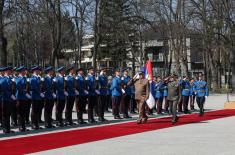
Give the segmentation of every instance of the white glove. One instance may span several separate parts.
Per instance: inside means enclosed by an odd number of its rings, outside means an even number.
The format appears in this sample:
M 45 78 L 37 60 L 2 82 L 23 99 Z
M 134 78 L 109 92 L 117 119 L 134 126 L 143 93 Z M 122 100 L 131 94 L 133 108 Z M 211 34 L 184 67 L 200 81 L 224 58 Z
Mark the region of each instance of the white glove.
M 98 81 L 99 79 L 99 77 L 94 78 Z
M 15 95 L 11 95 L 11 99 L 15 101 L 16 99 Z
M 122 77 L 121 80 L 124 80 L 124 77 Z
M 205 96 L 205 98 L 208 98 L 208 96 Z
M 121 90 L 124 95 L 126 93 L 124 89 Z
M 67 96 L 68 96 L 68 92 L 66 91 L 64 91 L 64 95 Z
M 96 92 L 96 94 L 100 95 L 100 91 L 98 90 L 94 91 Z
M 31 95 L 27 93 L 26 92 L 26 96 L 28 99 L 32 99 Z
M 65 79 L 66 82 L 68 79 L 67 75 L 64 79 Z
M 56 94 L 54 92 L 52 95 L 55 100 L 56 98 Z
M 75 90 L 75 95 L 79 95 L 79 91 L 77 90 Z
M 41 93 L 40 95 L 43 99 L 45 97 L 44 93 Z
M 90 93 L 86 90 L 84 90 L 85 94 L 89 94 Z
M 41 78 L 41 81 L 44 82 L 46 80 L 43 78 Z

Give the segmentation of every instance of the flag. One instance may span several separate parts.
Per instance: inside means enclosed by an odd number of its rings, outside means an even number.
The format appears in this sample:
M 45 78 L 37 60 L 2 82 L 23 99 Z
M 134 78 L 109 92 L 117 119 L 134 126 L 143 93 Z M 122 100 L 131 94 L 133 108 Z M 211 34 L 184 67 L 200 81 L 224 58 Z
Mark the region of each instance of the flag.
M 145 78 L 149 80 L 149 86 L 150 92 L 149 97 L 146 101 L 146 102 L 150 109 L 152 109 L 155 105 L 154 91 L 153 78 L 152 63 L 151 61 L 147 61 L 146 65 L 145 74 Z

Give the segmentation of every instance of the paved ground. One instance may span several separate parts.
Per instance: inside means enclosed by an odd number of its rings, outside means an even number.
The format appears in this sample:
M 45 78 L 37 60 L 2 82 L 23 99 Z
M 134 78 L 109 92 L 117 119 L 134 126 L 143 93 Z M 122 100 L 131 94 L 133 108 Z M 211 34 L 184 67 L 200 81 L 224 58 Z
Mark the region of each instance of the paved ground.
M 114 155 L 118 154 L 139 155 L 145 154 L 174 155 L 187 155 L 196 154 L 212 155 L 210 154 L 219 155 L 235 155 L 235 117 L 230 117 L 221 119 L 180 126 L 169 128 L 148 132 L 115 138 L 73 146 L 52 150 L 36 153 L 34 154 L 43 154 L 68 155 L 72 154 L 97 155 Z M 211 110 L 223 109 L 224 104 L 227 99 L 226 95 L 217 94 L 213 94 L 207 99 L 205 108 Z M 38 134 L 42 134 L 50 132 L 57 132 L 67 130 L 75 130 L 72 128 L 62 128 L 64 129 L 48 130 L 44 130 L 43 133 L 30 132 L 30 135 Z M 19 133 L 8 137 L 4 137 L 3 134 L 1 139 L 6 139 L 25 136 L 30 136 L 28 135 L 22 135 Z M 106 114 L 106 118 L 110 120 L 109 124 L 110 123 L 122 123 L 113 121 L 110 113 Z M 230 99 L 235 101 L 235 96 L 231 96 Z M 85 126 L 83 128 L 86 128 L 90 126 Z M 78 126 L 75 129 L 82 127 Z M 132 119 L 127 121 L 133 121 Z

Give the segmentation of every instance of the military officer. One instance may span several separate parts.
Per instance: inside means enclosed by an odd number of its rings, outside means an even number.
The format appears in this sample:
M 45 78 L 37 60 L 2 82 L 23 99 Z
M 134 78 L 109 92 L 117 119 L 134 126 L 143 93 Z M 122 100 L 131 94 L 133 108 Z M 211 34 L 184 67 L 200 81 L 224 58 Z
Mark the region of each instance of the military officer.
M 2 125 L 2 93 L 1 82 L 3 79 L 4 74 L 3 71 L 3 67 L 0 67 L 0 128 Z
M 157 114 L 162 114 L 162 109 L 163 95 L 163 84 L 162 80 L 160 76 L 159 75 L 156 79 L 155 84 L 155 88 L 154 86 L 155 90 L 155 99 L 157 107 Z
M 25 124 L 26 122 L 26 113 L 28 104 L 27 100 L 31 98 L 31 97 L 27 92 L 27 75 L 26 77 L 27 72 L 27 68 L 23 66 L 21 66 L 15 70 L 20 74 L 15 78 L 16 86 L 16 90 L 17 108 L 17 114 L 20 126 L 19 131 L 23 132 L 27 131 Z
M 182 98 L 184 113 L 187 114 L 189 113 L 188 107 L 189 99 L 191 88 L 189 80 L 187 76 L 186 75 L 183 79 L 182 84 L 181 82 L 181 87 L 182 93 L 181 91 L 182 95 Z
M 146 101 L 149 97 L 149 82 L 144 76 L 145 69 L 143 68 L 141 68 L 140 72 L 133 77 L 128 83 L 128 85 L 134 85 L 135 87 L 135 98 L 137 105 L 139 113 L 139 117 L 137 121 L 137 124 L 146 123 L 148 118 L 145 111 Z
M 73 66 L 67 69 L 67 70 L 69 73 L 70 74 L 65 77 L 66 85 L 65 89 L 68 93 L 66 105 L 65 116 L 66 120 L 66 124 L 69 125 L 73 125 L 76 123 L 73 123 L 72 118 L 72 112 L 74 105 L 76 93 L 77 92 L 76 87 L 75 70 Z
M 91 67 L 88 69 L 88 73 L 89 71 L 87 78 L 86 76 L 86 80 L 88 91 L 88 122 L 90 123 L 94 123 L 96 122 L 94 118 L 94 109 L 96 105 L 97 107 L 97 95 L 99 95 L 99 91 L 98 93 L 96 90 L 97 85 L 96 84 L 95 71 L 93 67 Z
M 40 126 L 39 128 L 40 111 L 41 108 L 43 103 L 43 98 L 44 96 L 41 91 L 41 79 L 40 74 L 41 68 L 39 66 L 35 66 L 31 68 L 31 69 L 33 73 L 30 79 L 30 91 L 32 99 L 32 108 L 31 117 L 32 125 L 32 129 L 37 130 L 42 128 Z
M 12 133 L 15 131 L 11 131 L 10 128 L 10 116 L 14 107 L 14 102 L 16 99 L 14 95 L 13 86 L 13 82 L 11 77 L 10 77 L 12 74 L 12 69 L 14 69 L 10 66 L 3 68 L 4 74 L 4 76 L 2 80 L 1 81 L 2 99 L 2 122 L 3 132 L 6 133 Z
M 84 75 L 84 70 L 85 69 L 82 68 L 78 69 L 78 73 L 76 79 L 76 88 L 78 91 L 76 103 L 76 107 L 77 113 L 78 123 L 80 124 L 84 124 L 86 123 L 83 118 L 84 109 L 86 109 L 87 101 L 87 97 L 88 93 L 86 86 L 86 81 Z
M 167 81 L 168 85 L 168 97 L 167 97 L 169 104 L 170 108 L 170 112 L 172 115 L 172 124 L 175 124 L 176 123 L 178 119 L 177 114 L 177 107 L 181 94 L 180 86 L 179 84 L 177 75 L 174 75 L 174 74 L 170 77 L 169 77 Z
M 122 105 L 123 109 L 123 118 L 131 118 L 128 113 L 128 111 L 130 106 L 131 92 L 132 94 L 131 90 L 131 86 L 126 85 L 128 84 L 128 83 L 131 79 L 129 75 L 129 73 L 127 69 L 125 69 L 124 72 L 124 74 L 122 78 L 121 77 L 122 82 L 123 88 L 122 87 L 124 94 L 123 92 L 122 98 L 122 102 L 120 103 L 124 105 Z
M 112 81 L 112 83 L 110 89 L 112 92 L 112 110 L 114 118 L 115 119 L 121 119 L 119 112 L 120 105 L 122 93 L 121 86 L 122 82 L 120 76 L 120 71 L 118 70 L 115 71 L 115 76 Z
M 55 85 L 56 95 L 56 121 L 57 121 L 56 125 L 60 127 L 62 127 L 64 126 L 63 117 L 63 113 L 65 106 L 66 98 L 68 95 L 68 94 L 65 90 L 65 78 L 64 80 L 65 72 L 65 67 L 62 66 L 57 69 L 58 74 L 53 80 Z
M 54 105 L 54 102 L 56 98 L 56 96 L 54 92 L 54 85 L 53 80 L 54 70 L 52 66 L 47 66 L 44 70 L 44 71 L 46 74 L 45 78 L 44 79 L 44 85 L 43 89 L 45 96 L 44 114 L 45 126 L 47 128 L 53 128 L 56 127 L 52 125 L 52 113 Z
M 107 100 L 108 88 L 108 81 L 106 68 L 102 68 L 99 76 L 98 77 L 98 84 L 100 95 L 99 94 L 98 110 L 98 116 L 99 118 L 97 119 L 101 122 L 107 121 L 104 118 L 104 113 Z
M 208 85 L 207 87 L 207 82 L 203 80 L 203 76 L 201 75 L 198 76 L 198 81 L 195 82 L 194 87 L 193 89 L 196 95 L 196 99 L 199 109 L 200 107 L 200 111 L 199 115 L 202 116 L 204 115 L 204 107 L 205 99 L 209 96 Z

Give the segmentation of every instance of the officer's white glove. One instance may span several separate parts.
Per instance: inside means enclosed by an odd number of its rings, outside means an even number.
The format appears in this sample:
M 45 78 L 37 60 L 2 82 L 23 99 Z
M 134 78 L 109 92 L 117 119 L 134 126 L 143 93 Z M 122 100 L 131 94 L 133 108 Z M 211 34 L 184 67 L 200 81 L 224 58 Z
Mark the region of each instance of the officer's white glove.
M 44 93 L 41 93 L 40 95 L 43 99 L 45 97 Z
M 124 77 L 122 77 L 121 80 L 124 80 Z
M 55 100 L 56 98 L 56 94 L 54 92 L 52 95 Z
M 68 96 L 68 92 L 66 91 L 64 91 L 64 95 L 67 96 Z
M 123 94 L 125 94 L 125 90 L 123 89 L 121 90 Z
M 98 81 L 99 79 L 98 75 L 95 79 Z
M 44 82 L 46 80 L 43 78 L 41 78 L 41 81 Z
M 30 78 L 27 78 L 27 82 L 30 82 Z
M 53 82 L 57 82 L 57 81 L 54 77 Z
M 15 101 L 16 99 L 15 95 L 11 95 L 11 99 Z
M 100 91 L 99 90 L 95 90 L 96 94 L 100 95 Z
M 26 96 L 28 99 L 32 99 L 31 95 L 27 93 L 26 92 Z
M 84 90 L 85 94 L 89 94 L 90 93 L 86 90 Z
M 67 80 L 68 82 L 68 77 L 67 76 L 64 78 L 66 82 Z
M 205 96 L 205 98 L 208 98 L 208 96 Z
M 77 90 L 75 90 L 75 94 L 76 96 L 79 95 L 79 91 Z

